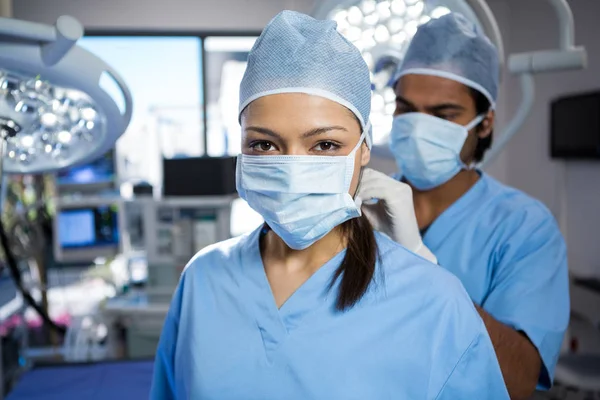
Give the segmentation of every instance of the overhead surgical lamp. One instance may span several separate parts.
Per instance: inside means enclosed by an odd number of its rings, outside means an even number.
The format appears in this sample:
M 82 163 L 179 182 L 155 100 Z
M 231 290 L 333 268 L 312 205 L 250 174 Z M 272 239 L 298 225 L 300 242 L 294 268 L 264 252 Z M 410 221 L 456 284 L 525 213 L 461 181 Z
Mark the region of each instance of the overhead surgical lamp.
M 335 20 L 338 24 L 338 30 L 351 42 L 359 48 L 372 73 L 373 94 L 371 116 L 374 140 L 374 154 L 385 157 L 392 157 L 386 143 L 392 124 L 392 115 L 395 108 L 395 94 L 390 85 L 396 67 L 401 63 L 408 46 L 418 27 L 433 18 L 438 18 L 450 12 L 459 12 L 472 21 L 487 35 L 497 48 L 501 62 L 505 61 L 504 48 L 498 24 L 485 0 L 324 0 L 318 5 L 313 14 L 317 18 Z M 548 0 L 554 8 L 559 18 L 560 39 L 560 48 L 556 50 L 539 51 L 510 55 L 508 59 L 508 68 L 511 73 L 519 75 L 523 97 L 517 112 L 484 160 L 484 167 L 493 161 L 523 124 L 532 106 L 534 97 L 534 83 L 531 74 L 564 70 L 583 69 L 586 65 L 586 53 L 583 48 L 574 46 L 574 26 L 572 14 L 566 0 Z
M 113 147 L 130 122 L 132 111 L 132 97 L 124 81 L 110 66 L 91 53 L 77 46 L 76 42 L 83 36 L 83 26 L 72 17 L 61 16 L 53 26 L 0 17 L 0 178 L 2 182 L 1 191 L 5 193 L 4 174 L 28 174 L 54 171 L 90 161 L 100 156 Z M 0 241 L 12 276 L 25 299 L 40 315 L 47 324 L 60 331 L 64 329 L 56 325 L 35 301 L 22 282 L 16 259 L 12 252 L 7 234 L 0 219 Z M 0 212 L 3 208 L 3 194 L 0 198 Z
M 132 110 L 132 97 L 125 83 L 113 69 L 93 54 L 75 45 L 83 34 L 83 26 L 72 17 L 62 16 L 57 21 L 54 27 L 35 23 L 0 17 L 0 125 L 3 165 L 3 173 L 37 173 L 57 170 L 94 159 L 110 149 L 129 124 Z

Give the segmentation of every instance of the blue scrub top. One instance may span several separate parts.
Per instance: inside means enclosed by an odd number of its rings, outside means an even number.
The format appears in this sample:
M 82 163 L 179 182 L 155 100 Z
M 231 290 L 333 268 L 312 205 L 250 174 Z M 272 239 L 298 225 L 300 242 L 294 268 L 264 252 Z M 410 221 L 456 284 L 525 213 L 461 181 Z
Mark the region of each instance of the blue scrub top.
M 181 279 L 167 316 L 157 352 L 151 397 L 158 400 L 181 399 L 256 400 L 283 399 L 439 399 L 509 399 L 493 347 L 484 325 L 459 281 L 445 270 L 422 259 L 380 234 L 376 236 L 381 258 L 377 265 L 375 277 L 365 297 L 353 308 L 345 312 L 335 311 L 337 284 L 328 292 L 327 287 L 344 254 L 340 253 L 320 268 L 278 310 L 266 276 L 259 249 L 259 229 L 252 234 L 217 244 L 202 251 L 190 262 Z
M 536 200 L 519 191 L 503 185 L 488 175 L 481 173 L 481 177 L 471 189 L 436 219 L 423 236 L 424 244 L 436 255 L 439 264 L 459 278 L 473 300 L 497 320 L 519 331 L 524 332 L 539 351 L 544 367 L 538 382 L 538 389 L 546 389 L 550 387 L 563 338 L 569 319 L 568 273 L 565 243 L 554 218 L 546 207 Z

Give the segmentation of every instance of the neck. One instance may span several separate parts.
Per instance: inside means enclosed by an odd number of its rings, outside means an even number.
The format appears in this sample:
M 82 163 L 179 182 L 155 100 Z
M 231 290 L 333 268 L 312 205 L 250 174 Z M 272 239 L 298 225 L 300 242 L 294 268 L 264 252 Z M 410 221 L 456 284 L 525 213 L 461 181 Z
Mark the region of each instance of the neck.
M 463 170 L 447 182 L 440 186 L 427 191 L 423 191 L 413 188 L 413 199 L 419 228 L 423 229 L 429 226 L 440 215 L 469 190 L 480 178 L 479 173 L 475 170 Z
M 277 265 L 285 271 L 289 273 L 304 272 L 312 273 L 318 269 L 346 247 L 346 239 L 340 225 L 322 238 L 307 248 L 302 250 L 296 250 L 292 249 L 276 234 L 271 229 L 265 236 L 261 248 L 262 257 L 265 264 L 270 263 Z

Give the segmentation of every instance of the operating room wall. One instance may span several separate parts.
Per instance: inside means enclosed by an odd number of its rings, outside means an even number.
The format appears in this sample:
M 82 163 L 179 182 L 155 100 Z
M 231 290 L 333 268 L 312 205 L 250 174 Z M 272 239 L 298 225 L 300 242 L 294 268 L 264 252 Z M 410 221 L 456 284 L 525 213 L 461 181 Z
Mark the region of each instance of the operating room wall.
M 149 29 L 170 30 L 208 30 L 221 31 L 228 30 L 249 31 L 259 31 L 275 15 L 284 8 L 305 12 L 311 11 L 316 0 L 117 0 L 13 0 L 14 17 L 38 22 L 53 23 L 59 15 L 69 14 L 77 18 L 88 28 L 105 28 L 151 30 Z
M 587 70 L 537 75 L 535 79 L 536 93 L 534 106 L 521 131 L 511 142 L 504 153 L 506 173 L 505 182 L 528 193 L 544 202 L 556 217 L 568 242 L 569 266 L 572 273 L 600 278 L 600 223 L 600 162 L 552 160 L 549 155 L 549 104 L 553 99 L 569 94 L 600 89 L 600 26 L 597 21 L 600 14 L 600 0 L 569 0 L 576 24 L 576 43 L 587 48 L 589 63 Z M 498 20 L 506 42 L 507 54 L 532 50 L 556 48 L 558 44 L 557 18 L 549 2 L 540 0 L 500 0 L 488 2 L 493 9 L 499 3 L 508 4 L 508 18 Z M 504 105 L 509 117 L 517 108 L 521 97 L 519 86 L 514 78 L 508 76 L 503 85 L 506 96 Z

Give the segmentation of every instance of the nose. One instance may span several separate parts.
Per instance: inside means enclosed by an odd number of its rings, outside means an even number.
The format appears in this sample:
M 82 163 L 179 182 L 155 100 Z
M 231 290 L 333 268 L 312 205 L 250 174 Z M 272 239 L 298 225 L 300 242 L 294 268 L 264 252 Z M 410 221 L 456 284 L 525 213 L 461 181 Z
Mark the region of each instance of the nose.
M 289 141 L 284 143 L 281 150 L 282 155 L 296 156 L 309 155 L 309 149 L 307 149 L 305 144 L 300 141 Z
M 307 150 L 298 146 L 291 146 L 293 147 L 288 147 L 283 153 L 284 155 L 297 156 L 307 155 L 309 154 Z

